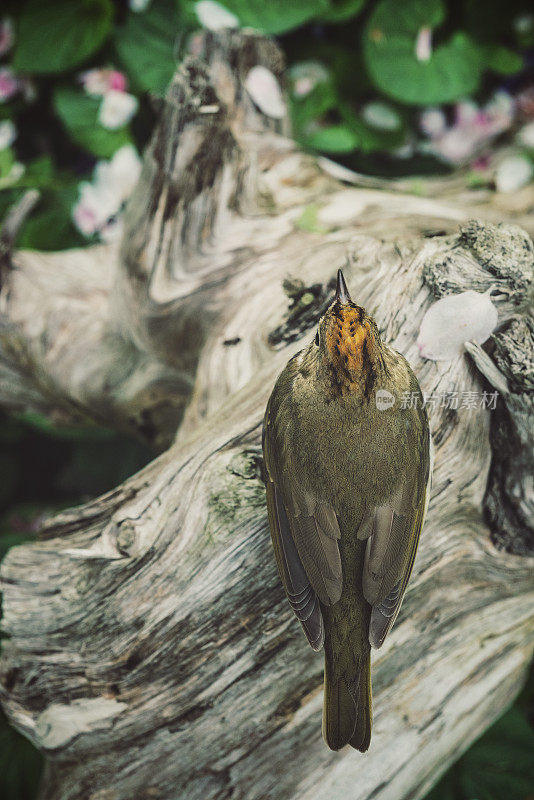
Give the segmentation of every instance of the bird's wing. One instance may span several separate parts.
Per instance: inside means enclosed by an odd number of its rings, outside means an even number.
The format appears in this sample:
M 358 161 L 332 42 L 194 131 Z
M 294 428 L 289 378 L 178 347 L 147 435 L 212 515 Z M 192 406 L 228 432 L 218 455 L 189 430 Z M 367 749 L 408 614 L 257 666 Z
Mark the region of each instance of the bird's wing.
M 314 650 L 320 650 L 324 642 L 324 625 L 317 595 L 310 583 L 298 554 L 292 536 L 287 515 L 280 493 L 272 481 L 267 480 L 266 484 L 268 512 L 272 541 L 279 573 L 287 596 L 292 609 L 301 623 L 309 643 Z
M 419 408 L 419 420 L 413 419 L 408 428 L 406 446 L 406 460 L 402 468 L 402 475 L 397 490 L 387 502 L 375 508 L 358 533 L 359 538 L 368 538 L 363 573 L 363 594 L 372 606 L 369 636 L 370 644 L 375 648 L 381 647 L 398 614 L 411 573 L 428 504 L 431 474 L 431 452 L 432 448 L 425 411 Z
M 322 647 L 324 638 L 323 621 L 319 602 L 329 605 L 340 599 L 342 587 L 342 573 L 338 542 L 340 534 L 337 518 L 333 508 L 304 491 L 291 471 L 291 459 L 287 456 L 287 416 L 283 414 L 284 396 L 281 386 L 277 396 L 269 401 L 264 421 L 263 442 L 264 459 L 267 472 L 267 502 L 271 534 L 280 576 L 290 603 L 303 628 L 312 647 L 317 650 Z

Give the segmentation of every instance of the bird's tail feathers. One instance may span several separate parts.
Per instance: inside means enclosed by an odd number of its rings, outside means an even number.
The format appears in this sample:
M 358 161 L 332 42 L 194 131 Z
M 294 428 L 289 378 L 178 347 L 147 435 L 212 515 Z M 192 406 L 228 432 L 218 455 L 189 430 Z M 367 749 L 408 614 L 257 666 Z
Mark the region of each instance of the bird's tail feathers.
M 372 718 L 372 704 L 370 670 L 370 654 L 364 653 L 355 668 L 354 679 L 349 681 L 344 677 L 336 677 L 329 658 L 325 659 L 323 719 L 322 731 L 325 742 L 333 750 L 338 750 L 349 744 L 364 753 L 370 745 Z
M 361 752 L 367 751 L 369 747 L 371 738 L 372 718 L 372 694 L 370 664 L 370 655 L 368 652 L 363 658 L 363 663 L 361 664 L 359 676 L 357 709 L 356 722 L 353 734 L 349 743 L 353 747 Z

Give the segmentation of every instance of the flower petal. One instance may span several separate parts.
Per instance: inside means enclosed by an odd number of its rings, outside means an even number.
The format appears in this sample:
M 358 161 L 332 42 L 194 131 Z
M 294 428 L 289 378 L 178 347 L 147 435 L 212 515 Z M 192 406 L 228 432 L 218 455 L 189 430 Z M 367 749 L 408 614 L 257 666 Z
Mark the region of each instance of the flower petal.
M 534 174 L 534 167 L 531 161 L 527 157 L 520 155 L 512 155 L 503 159 L 497 168 L 495 176 L 495 183 L 498 192 L 512 192 L 525 186 L 532 178 Z
M 279 83 L 273 73 L 263 66 L 258 65 L 252 68 L 249 72 L 245 81 L 245 88 L 256 105 L 265 115 L 275 119 L 282 119 L 285 115 L 286 109 Z
M 139 103 L 137 97 L 122 91 L 110 90 L 104 96 L 99 111 L 98 118 L 101 125 L 107 129 L 114 130 L 122 127 L 127 124 L 137 111 Z
M 446 296 L 430 306 L 423 318 L 417 342 L 422 357 L 431 360 L 450 360 L 463 353 L 465 341 L 473 341 L 479 344 L 485 342 L 497 325 L 498 317 L 497 309 L 490 300 L 489 292 L 482 294 L 471 290 L 462 293 Z
M 197 17 L 202 25 L 209 30 L 218 30 L 226 28 L 236 28 L 240 25 L 239 20 L 236 16 L 222 5 L 214 0 L 201 0 L 195 4 L 195 10 Z

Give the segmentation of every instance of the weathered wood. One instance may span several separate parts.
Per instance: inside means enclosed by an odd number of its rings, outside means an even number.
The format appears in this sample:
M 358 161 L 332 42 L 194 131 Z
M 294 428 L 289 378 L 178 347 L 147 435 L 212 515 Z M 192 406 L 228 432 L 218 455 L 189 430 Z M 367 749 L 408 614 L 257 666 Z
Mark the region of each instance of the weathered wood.
M 0 668 L 0 696 L 9 718 L 50 758 L 41 800 L 130 800 L 140 798 L 223 800 L 314 800 L 318 797 L 390 800 L 422 797 L 432 782 L 509 703 L 520 686 L 534 642 L 533 557 L 510 554 L 492 544 L 481 506 L 501 505 L 499 469 L 507 469 L 507 497 L 523 494 L 515 514 L 506 515 L 507 548 L 531 553 L 526 510 L 533 494 L 520 472 L 529 457 L 526 442 L 519 437 L 518 468 L 496 442 L 497 411 L 430 407 L 436 466 L 429 513 L 408 594 L 394 631 L 374 660 L 375 726 L 371 751 L 362 756 L 349 748 L 336 755 L 326 749 L 320 735 L 322 656 L 310 650 L 285 601 L 270 548 L 260 464 L 261 417 L 277 372 L 310 335 L 327 299 L 329 281 L 343 265 L 352 296 L 374 314 L 385 338 L 409 358 L 427 395 L 481 390 L 487 385 L 467 354 L 451 362 L 423 361 L 415 343 L 422 316 L 434 297 L 454 290 L 494 288 L 501 326 L 491 371 L 484 350 L 470 349 L 480 370 L 514 393 L 524 415 L 528 383 L 518 379 L 531 347 L 525 306 L 533 279 L 532 244 L 520 229 L 466 222 L 474 211 L 465 198 L 431 199 L 390 190 L 346 188 L 276 132 L 239 88 L 248 68 L 259 61 L 281 73 L 276 49 L 249 34 L 225 33 L 208 37 L 205 66 L 180 75 L 169 92 L 180 104 L 166 112 L 147 155 L 141 185 L 131 204 L 129 230 L 120 258 L 107 247 L 60 255 L 18 253 L 1 299 L 6 326 L 0 368 L 2 401 L 101 419 L 125 428 L 133 407 L 148 414 L 156 442 L 168 441 L 194 375 L 195 383 L 176 441 L 165 453 L 114 492 L 47 521 L 39 541 L 10 550 L 1 570 L 5 640 Z M 185 205 L 187 170 L 181 172 L 180 147 L 216 135 L 219 125 L 230 131 L 239 146 L 208 151 L 215 161 Z M 192 110 L 201 74 L 203 98 L 221 100 L 227 74 L 238 100 L 213 123 Z M 154 385 L 176 413 L 163 418 L 152 412 Z M 224 210 L 224 226 L 200 225 L 209 207 Z M 235 74 L 223 68 L 229 53 L 243 58 Z M 299 220 L 312 205 L 316 219 L 311 231 Z M 481 203 L 476 215 L 494 221 L 494 210 Z M 173 195 L 175 204 L 166 222 L 160 208 Z M 521 425 L 507 397 L 501 398 L 514 425 Z M 167 154 L 155 165 L 158 134 Z M 182 235 L 187 214 L 194 216 L 190 233 Z M 131 372 L 123 366 L 124 352 L 131 352 Z M 225 169 L 234 189 L 222 189 Z M 156 253 L 154 241 L 168 243 Z

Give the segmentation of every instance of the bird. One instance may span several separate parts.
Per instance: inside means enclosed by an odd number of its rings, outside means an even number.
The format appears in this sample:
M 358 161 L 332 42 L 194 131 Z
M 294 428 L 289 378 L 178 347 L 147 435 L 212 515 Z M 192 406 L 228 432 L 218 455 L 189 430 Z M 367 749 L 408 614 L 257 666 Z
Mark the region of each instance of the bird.
M 380 649 L 396 618 L 411 574 L 428 503 L 432 466 L 432 448 L 427 415 L 418 381 L 406 359 L 383 342 L 373 317 L 352 301 L 342 270 L 338 270 L 336 296 L 319 323 L 314 339 L 288 362 L 275 384 L 264 415 L 262 442 L 269 527 L 278 571 L 289 602 L 313 650 L 325 652 L 322 736 L 330 749 L 336 751 L 348 744 L 363 753 L 369 748 L 372 728 L 371 648 Z

